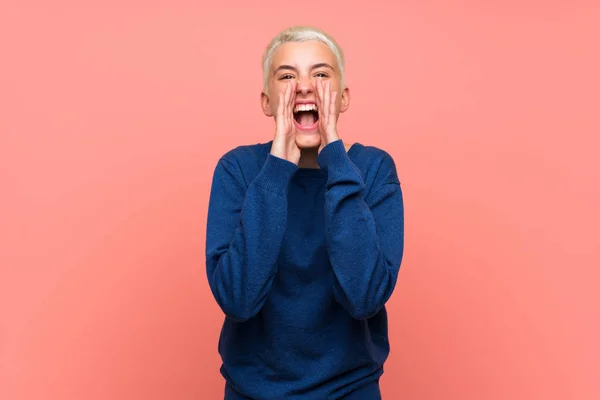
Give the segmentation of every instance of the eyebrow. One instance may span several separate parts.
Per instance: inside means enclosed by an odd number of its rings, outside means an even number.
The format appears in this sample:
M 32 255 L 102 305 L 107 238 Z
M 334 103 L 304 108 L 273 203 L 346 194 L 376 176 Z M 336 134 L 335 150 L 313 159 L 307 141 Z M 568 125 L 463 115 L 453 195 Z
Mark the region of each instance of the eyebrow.
M 275 75 L 278 72 L 282 70 L 289 70 L 296 71 L 298 70 L 294 67 L 290 65 L 286 65 L 284 64 L 276 68 L 273 74 Z M 312 70 L 320 68 L 328 68 L 332 70 L 332 71 L 336 71 L 335 70 L 330 64 L 326 63 L 317 63 L 312 66 L 311 69 Z

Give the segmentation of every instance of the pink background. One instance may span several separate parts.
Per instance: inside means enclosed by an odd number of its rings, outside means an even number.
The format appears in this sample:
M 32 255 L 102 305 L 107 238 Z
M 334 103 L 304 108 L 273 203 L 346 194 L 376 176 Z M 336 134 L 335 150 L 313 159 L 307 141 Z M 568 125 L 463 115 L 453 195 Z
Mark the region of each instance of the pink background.
M 382 382 L 385 399 L 600 399 L 599 215 L 600 1 L 380 1 L 352 7 L 348 1 L 328 2 L 77 1 L 2 1 L 0 9 L 0 398 L 4 400 L 43 400 L 219 399 L 223 389 L 216 344 L 223 316 L 209 292 L 204 269 L 204 234 L 210 181 L 217 158 L 235 145 L 270 141 L 274 123 L 262 115 L 259 103 L 262 51 L 273 35 L 290 24 L 314 24 L 332 33 L 346 50 L 352 104 L 340 123 L 342 140 L 378 146 L 394 156 L 404 188 L 406 213 L 406 251 L 398 285 L 390 303 L 392 352 Z

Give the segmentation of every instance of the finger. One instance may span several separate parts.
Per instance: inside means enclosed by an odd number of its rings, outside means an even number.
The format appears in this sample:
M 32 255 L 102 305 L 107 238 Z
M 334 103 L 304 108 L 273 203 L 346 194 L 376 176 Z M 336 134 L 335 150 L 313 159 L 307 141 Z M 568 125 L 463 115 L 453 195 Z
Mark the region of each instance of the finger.
M 327 81 L 325 85 L 323 96 L 324 109 L 326 110 L 325 117 L 326 115 L 325 123 L 327 124 L 329 123 L 330 99 L 330 81 Z
M 283 104 L 283 116 L 287 121 L 287 119 L 289 115 L 289 99 L 291 95 L 291 81 L 290 81 L 286 83 L 285 94 Z
M 319 118 L 323 124 L 324 123 L 325 123 L 327 116 L 327 110 L 324 102 L 323 101 L 323 92 L 325 89 L 323 85 L 323 79 L 319 79 L 319 87 L 317 91 L 318 93 L 319 103 L 318 108 L 319 114 Z
M 292 83 L 290 101 L 289 106 L 290 114 L 290 118 L 293 118 L 293 112 L 295 104 L 297 93 L 297 81 L 293 79 Z
M 329 115 L 333 118 L 335 117 L 336 113 L 336 104 L 337 92 L 335 91 L 334 90 L 331 94 L 331 98 L 329 110 Z
M 283 118 L 284 110 L 284 94 L 282 93 L 278 93 L 278 103 L 276 115 L 276 120 L 281 120 L 282 116 Z
M 291 83 L 288 82 L 285 89 L 285 94 L 282 103 L 283 114 L 282 115 L 283 118 L 287 119 L 288 115 L 288 106 L 290 94 Z
M 317 107 L 317 112 L 319 112 L 320 107 L 320 103 L 318 93 L 318 82 L 319 82 L 318 78 L 313 82 L 311 84 L 311 88 L 314 94 L 315 94 L 315 98 Z
M 322 80 L 320 77 L 317 81 L 317 96 L 318 104 L 317 104 L 319 116 L 322 117 L 324 109 L 323 108 L 323 87 Z
M 287 85 L 285 88 L 285 100 L 283 104 L 284 109 L 283 110 L 285 116 L 286 122 L 290 116 L 290 99 L 292 96 L 292 81 L 288 81 Z

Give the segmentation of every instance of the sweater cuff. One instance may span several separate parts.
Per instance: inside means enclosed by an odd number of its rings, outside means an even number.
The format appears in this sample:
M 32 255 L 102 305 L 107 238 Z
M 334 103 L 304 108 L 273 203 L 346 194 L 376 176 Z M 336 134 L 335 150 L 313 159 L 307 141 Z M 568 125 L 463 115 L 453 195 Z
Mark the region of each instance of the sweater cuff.
M 317 161 L 321 168 L 325 169 L 325 170 L 334 168 L 336 169 L 348 165 L 350 161 L 345 148 L 342 140 L 340 139 L 325 145 L 318 156 Z
M 287 195 L 288 187 L 293 176 L 298 169 L 297 165 L 287 160 L 275 156 L 271 154 L 267 154 L 267 157 L 262 169 L 256 177 L 255 181 L 259 186 L 265 190 L 285 195 Z

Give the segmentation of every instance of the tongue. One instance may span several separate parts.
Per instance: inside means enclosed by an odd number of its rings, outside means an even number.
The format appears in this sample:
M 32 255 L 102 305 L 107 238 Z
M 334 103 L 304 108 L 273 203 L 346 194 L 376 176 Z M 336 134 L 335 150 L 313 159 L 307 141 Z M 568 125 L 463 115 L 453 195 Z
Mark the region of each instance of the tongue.
M 298 117 L 298 121 L 300 125 L 307 126 L 313 125 L 316 121 L 314 113 L 309 111 L 305 111 L 307 112 L 300 112 Z

